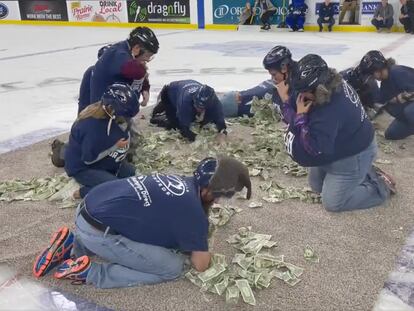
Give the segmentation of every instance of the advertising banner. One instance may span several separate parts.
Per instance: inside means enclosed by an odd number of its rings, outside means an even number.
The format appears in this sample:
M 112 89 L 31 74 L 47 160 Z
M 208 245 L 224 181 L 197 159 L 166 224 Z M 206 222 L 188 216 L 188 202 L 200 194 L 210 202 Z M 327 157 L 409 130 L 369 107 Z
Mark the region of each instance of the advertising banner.
M 170 0 L 127 0 L 128 12 L 128 21 L 132 23 L 171 23 L 190 24 L 190 5 L 189 0 L 176 0 L 178 1 Z
M 371 21 L 373 17 L 374 13 L 376 9 L 381 3 L 380 1 L 364 1 L 363 3 L 362 1 L 361 12 L 361 24 L 366 25 L 371 25 Z M 395 9 L 394 7 L 394 11 L 395 13 Z
M 44 1 L 36 0 L 32 1 L 28 0 L 26 1 L 19 1 L 19 5 L 21 17 L 22 20 L 29 20 L 52 21 L 67 21 L 68 19 L 66 1 L 60 0 L 42 0 Z
M 21 20 L 20 15 L 18 1 L 2 1 L 0 0 L 0 21 L 3 20 Z
M 81 1 L 71 0 L 67 2 L 67 7 L 68 11 L 69 21 L 84 22 L 110 22 L 114 23 L 119 22 L 127 22 L 127 11 L 126 0 L 111 0 L 103 1 L 95 0 Z
M 213 0 L 213 7 L 212 5 L 213 13 L 213 24 L 239 24 L 239 18 L 246 4 L 246 0 L 234 0 L 230 1 L 226 0 Z M 276 13 L 270 20 L 271 24 L 278 24 L 282 19 L 283 15 L 287 15 L 287 7 L 290 1 L 286 0 L 272 0 L 272 2 L 275 6 L 277 8 Z M 261 11 L 260 7 L 256 7 L 255 17 L 253 20 L 252 24 L 261 24 L 260 19 Z M 254 8 L 254 1 L 251 1 L 251 7 Z

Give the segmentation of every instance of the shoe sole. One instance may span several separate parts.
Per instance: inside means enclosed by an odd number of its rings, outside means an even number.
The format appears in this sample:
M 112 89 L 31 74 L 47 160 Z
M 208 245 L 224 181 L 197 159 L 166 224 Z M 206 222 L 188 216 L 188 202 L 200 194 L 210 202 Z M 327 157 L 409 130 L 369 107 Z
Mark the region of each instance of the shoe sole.
M 82 264 L 71 268 L 62 273 L 56 272 L 53 276 L 57 279 L 64 279 L 64 278 L 68 279 L 77 280 L 76 278 L 77 274 L 82 272 L 87 269 L 90 265 L 90 260 L 88 256 L 82 256 L 75 260 L 75 261 L 82 260 Z M 62 263 L 63 264 L 66 262 Z
M 66 227 L 62 227 L 56 232 L 54 234 L 51 239 L 50 244 L 35 260 L 33 268 L 33 272 L 34 276 L 38 278 L 44 275 L 44 273 L 47 269 L 52 261 L 52 259 L 56 253 L 59 248 L 64 244 L 64 242 L 69 235 L 71 231 Z M 40 258 L 44 257 L 45 251 L 47 253 L 45 257 L 46 259 L 42 265 L 37 271 L 37 264 Z M 73 244 L 68 247 L 72 248 Z

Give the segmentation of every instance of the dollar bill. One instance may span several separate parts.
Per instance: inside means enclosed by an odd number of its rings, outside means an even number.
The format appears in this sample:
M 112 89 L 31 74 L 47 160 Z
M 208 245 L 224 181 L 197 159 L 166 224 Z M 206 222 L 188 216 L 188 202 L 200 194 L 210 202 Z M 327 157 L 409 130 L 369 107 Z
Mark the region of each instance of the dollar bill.
M 250 286 L 248 281 L 244 279 L 239 279 L 235 281 L 237 288 L 239 289 L 244 302 L 251 305 L 256 305 L 256 300 L 252 290 Z
M 238 287 L 234 285 L 229 287 L 228 287 L 226 291 L 226 303 L 228 303 L 237 304 L 239 299 L 240 293 L 240 291 Z
M 226 268 L 224 265 L 220 264 L 215 264 L 209 268 L 205 271 L 199 274 L 198 273 L 198 278 L 204 283 L 218 276 L 226 270 Z
M 314 251 L 309 245 L 306 245 L 305 249 L 304 250 L 304 257 L 307 261 L 315 263 L 319 263 L 319 258 Z

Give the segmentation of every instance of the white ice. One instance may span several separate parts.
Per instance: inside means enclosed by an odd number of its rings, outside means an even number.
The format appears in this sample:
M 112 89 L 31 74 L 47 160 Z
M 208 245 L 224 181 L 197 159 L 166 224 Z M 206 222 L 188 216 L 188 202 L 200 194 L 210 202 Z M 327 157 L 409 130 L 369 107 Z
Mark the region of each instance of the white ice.
M 124 28 L 57 27 L 0 25 L 0 126 L 0 153 L 10 151 L 69 130 L 77 112 L 77 99 L 80 80 L 85 69 L 96 61 L 97 49 L 106 44 L 122 40 L 127 37 L 130 29 Z M 250 87 L 268 78 L 267 74 L 261 67 L 262 58 L 272 46 L 281 44 L 289 47 L 296 59 L 308 53 L 317 53 L 324 57 L 330 66 L 341 70 L 353 65 L 370 49 L 381 49 L 386 56 L 396 58 L 399 64 L 413 66 L 414 36 L 403 34 L 349 33 L 316 33 L 310 32 L 300 33 L 278 32 L 269 33 L 255 32 L 240 32 L 156 30 L 160 43 L 160 51 L 150 65 L 150 80 L 152 87 L 152 102 L 156 97 L 156 92 L 166 83 L 175 80 L 192 78 L 209 84 L 219 91 L 238 90 Z

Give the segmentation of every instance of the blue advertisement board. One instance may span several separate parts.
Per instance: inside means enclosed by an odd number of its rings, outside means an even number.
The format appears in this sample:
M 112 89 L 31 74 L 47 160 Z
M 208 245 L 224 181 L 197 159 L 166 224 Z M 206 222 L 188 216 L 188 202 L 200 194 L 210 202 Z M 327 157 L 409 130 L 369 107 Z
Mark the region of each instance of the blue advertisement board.
M 362 14 L 365 15 L 373 15 L 376 9 L 381 3 L 382 2 L 362 2 Z
M 239 18 L 246 4 L 246 0 L 213 0 L 213 4 L 212 8 L 213 12 L 213 24 L 239 24 Z M 271 19 L 271 24 L 279 24 L 283 17 L 287 12 L 287 7 L 289 4 L 289 0 L 271 0 L 277 9 L 276 13 Z M 260 19 L 261 11 L 260 7 L 257 7 L 255 16 L 251 24 L 261 24 Z M 250 1 L 252 9 L 254 6 L 254 1 Z

